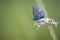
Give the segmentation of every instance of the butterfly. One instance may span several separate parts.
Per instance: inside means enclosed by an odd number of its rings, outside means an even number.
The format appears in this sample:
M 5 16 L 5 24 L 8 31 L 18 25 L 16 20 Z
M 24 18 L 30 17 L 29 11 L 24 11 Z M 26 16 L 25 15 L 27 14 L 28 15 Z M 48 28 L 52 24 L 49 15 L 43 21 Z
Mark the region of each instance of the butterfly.
M 36 21 L 41 19 L 44 18 L 45 14 L 43 10 L 39 9 L 37 6 L 33 6 L 32 11 L 33 9 L 32 13 L 33 11 L 33 20 Z

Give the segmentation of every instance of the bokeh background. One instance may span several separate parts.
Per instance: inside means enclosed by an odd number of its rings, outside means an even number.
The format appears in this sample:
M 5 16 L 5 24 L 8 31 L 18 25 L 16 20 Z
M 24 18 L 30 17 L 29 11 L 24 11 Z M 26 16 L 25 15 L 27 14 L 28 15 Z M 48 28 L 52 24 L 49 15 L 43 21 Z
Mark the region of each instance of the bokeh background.
M 37 5 L 35 1 L 36 0 L 0 0 L 0 40 L 52 40 L 52 39 L 51 35 L 50 35 L 47 27 L 40 27 L 38 31 L 36 28 L 37 27 L 34 27 L 33 23 L 35 22 L 31 19 L 33 18 L 32 13 L 32 7 L 33 5 Z M 48 15 L 49 17 L 54 19 L 59 22 L 60 22 L 60 0 L 43 0 L 43 2 L 48 13 Z M 55 29 L 54 29 L 57 37 L 58 39 L 59 40 L 60 40 L 60 26 L 58 23 L 58 27 Z

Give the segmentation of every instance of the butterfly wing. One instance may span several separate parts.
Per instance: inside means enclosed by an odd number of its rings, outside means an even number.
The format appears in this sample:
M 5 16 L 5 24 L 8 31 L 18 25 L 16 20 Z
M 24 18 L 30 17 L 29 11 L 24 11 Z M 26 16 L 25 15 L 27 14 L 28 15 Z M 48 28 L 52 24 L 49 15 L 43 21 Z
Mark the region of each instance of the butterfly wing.
M 44 18 L 44 11 L 40 10 L 38 7 L 34 6 L 33 7 L 33 20 L 36 21 L 40 19 Z

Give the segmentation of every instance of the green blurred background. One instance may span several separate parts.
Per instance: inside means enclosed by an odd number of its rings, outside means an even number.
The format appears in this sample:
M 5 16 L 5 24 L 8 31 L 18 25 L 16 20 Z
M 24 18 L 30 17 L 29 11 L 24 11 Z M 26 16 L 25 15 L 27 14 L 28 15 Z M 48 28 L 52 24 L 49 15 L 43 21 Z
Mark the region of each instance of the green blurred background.
M 39 28 L 39 30 L 36 29 L 36 27 L 34 27 L 33 23 L 34 23 L 32 19 L 33 18 L 32 13 L 32 6 L 35 5 L 36 5 L 36 4 L 35 0 L 0 0 L 0 40 L 52 40 L 52 39 L 47 28 L 48 27 L 43 27 Z M 60 0 L 43 0 L 43 2 L 48 13 L 49 17 L 54 19 L 59 22 L 60 22 Z M 58 23 L 58 27 L 55 29 L 54 29 L 57 37 L 58 39 L 59 40 L 60 40 L 60 26 Z

